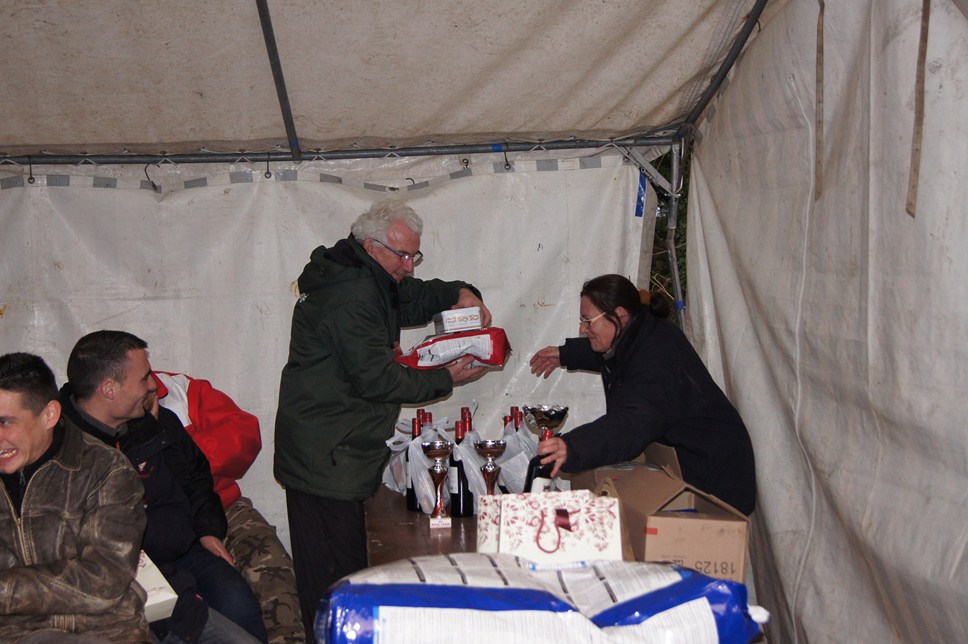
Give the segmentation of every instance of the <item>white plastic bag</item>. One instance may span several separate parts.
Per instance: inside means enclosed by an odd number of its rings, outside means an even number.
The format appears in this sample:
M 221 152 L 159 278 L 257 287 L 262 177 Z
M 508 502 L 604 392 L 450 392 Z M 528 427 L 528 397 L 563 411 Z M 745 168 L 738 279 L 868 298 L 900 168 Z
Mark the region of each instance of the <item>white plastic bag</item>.
M 394 435 L 386 441 L 386 445 L 391 449 L 391 456 L 384 470 L 382 481 L 385 486 L 391 490 L 400 494 L 405 494 L 407 486 L 407 472 L 406 459 L 407 449 L 411 440 L 412 420 L 402 418 L 396 423 Z
M 518 493 L 523 491 L 526 479 L 529 462 L 536 455 L 537 441 L 524 426 L 518 429 L 514 429 L 513 424 L 508 424 L 502 437 L 506 441 L 507 446 L 504 454 L 496 460 L 501 467 L 499 481 L 509 492 Z

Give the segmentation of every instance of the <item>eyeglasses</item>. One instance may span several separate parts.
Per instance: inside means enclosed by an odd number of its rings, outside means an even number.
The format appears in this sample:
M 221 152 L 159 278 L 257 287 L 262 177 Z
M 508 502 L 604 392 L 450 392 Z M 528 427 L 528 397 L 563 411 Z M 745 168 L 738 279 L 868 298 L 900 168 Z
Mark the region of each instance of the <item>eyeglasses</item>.
M 579 328 L 589 329 L 592 324 L 600 318 L 607 314 L 604 312 L 590 319 L 586 319 L 583 317 L 579 317 Z
M 385 243 L 376 239 L 370 238 L 373 241 L 379 244 L 400 258 L 402 262 L 412 261 L 413 265 L 416 266 L 422 262 L 424 256 L 421 251 L 413 253 L 398 251 Z

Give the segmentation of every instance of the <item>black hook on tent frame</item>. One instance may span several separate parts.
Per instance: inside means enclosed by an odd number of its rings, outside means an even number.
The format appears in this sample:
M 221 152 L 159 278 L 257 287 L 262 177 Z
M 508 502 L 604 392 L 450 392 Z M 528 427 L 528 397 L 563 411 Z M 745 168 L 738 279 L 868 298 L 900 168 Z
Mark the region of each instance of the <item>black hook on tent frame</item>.
M 272 177 L 272 173 L 269 168 L 269 159 L 267 156 L 266 161 L 266 170 L 264 174 L 265 178 L 267 179 L 271 179 Z
M 504 157 L 504 169 L 507 171 L 511 170 L 512 166 L 508 159 L 506 145 L 503 151 Z
M 152 180 L 148 174 L 147 169 L 151 164 L 149 163 L 144 166 L 144 173 L 146 177 L 154 192 L 161 192 L 160 187 Z
M 32 161 L 29 155 L 27 159 L 28 163 L 29 173 L 27 180 L 28 184 L 34 184 L 36 180 L 32 173 Z

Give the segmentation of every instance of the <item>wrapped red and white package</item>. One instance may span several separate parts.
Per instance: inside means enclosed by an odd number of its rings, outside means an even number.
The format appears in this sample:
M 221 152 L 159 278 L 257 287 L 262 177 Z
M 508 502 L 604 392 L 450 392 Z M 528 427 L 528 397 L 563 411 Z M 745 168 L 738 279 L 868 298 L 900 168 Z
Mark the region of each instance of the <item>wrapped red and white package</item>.
M 500 328 L 489 328 L 432 336 L 415 346 L 407 353 L 395 358 L 396 362 L 417 369 L 430 369 L 445 366 L 467 355 L 475 356 L 474 366 L 480 365 L 498 367 L 503 367 L 511 349 L 505 331 Z

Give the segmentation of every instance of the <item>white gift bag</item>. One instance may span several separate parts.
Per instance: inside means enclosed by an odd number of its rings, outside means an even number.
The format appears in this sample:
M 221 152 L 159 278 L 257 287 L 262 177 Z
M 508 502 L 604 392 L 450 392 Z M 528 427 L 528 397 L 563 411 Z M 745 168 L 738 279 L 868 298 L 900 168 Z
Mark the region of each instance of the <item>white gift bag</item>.
M 512 494 L 482 498 L 478 518 L 478 552 L 497 552 L 517 555 L 540 565 L 576 563 L 585 561 L 622 559 L 621 529 L 618 498 L 598 497 L 588 490 L 575 491 L 522 494 Z

